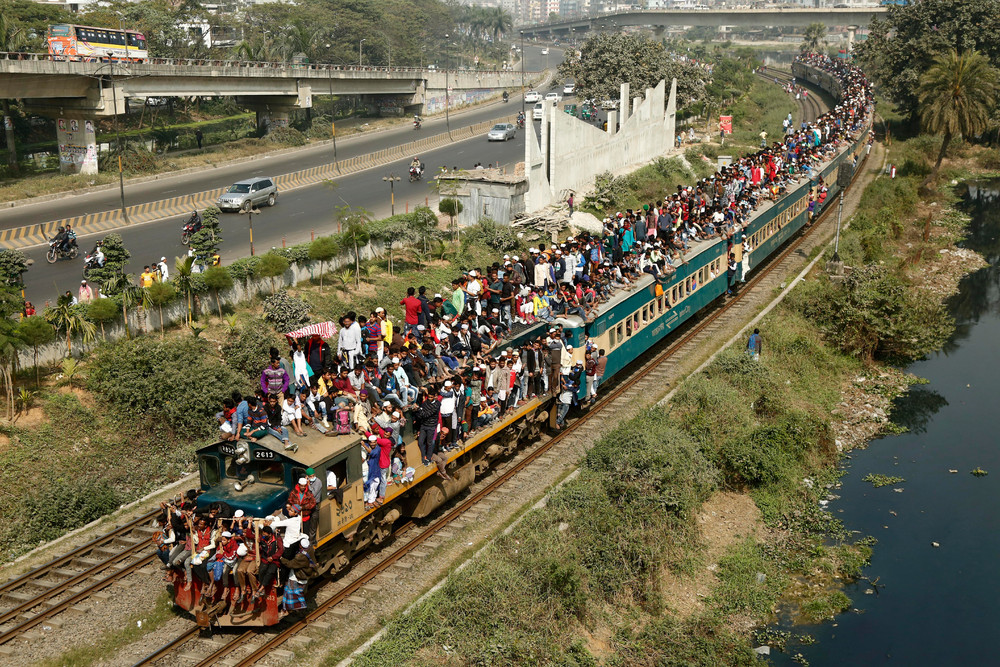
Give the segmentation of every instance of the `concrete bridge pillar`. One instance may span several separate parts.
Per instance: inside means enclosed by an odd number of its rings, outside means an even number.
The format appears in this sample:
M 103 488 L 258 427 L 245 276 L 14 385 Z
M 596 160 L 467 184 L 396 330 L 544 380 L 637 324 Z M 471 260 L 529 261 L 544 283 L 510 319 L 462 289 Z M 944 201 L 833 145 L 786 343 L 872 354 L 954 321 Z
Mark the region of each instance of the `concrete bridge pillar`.
M 96 140 L 96 135 L 93 121 L 81 118 L 73 118 L 59 117 L 56 122 L 57 126 L 57 142 L 59 151 L 60 167 L 60 173 L 65 174 L 93 175 L 98 173 L 98 166 Z
M 288 111 L 273 110 L 267 109 L 258 109 L 256 112 L 256 122 L 258 130 L 261 130 L 264 135 L 268 134 L 273 130 L 279 128 L 285 128 L 289 127 L 290 115 Z
M 856 25 L 847 25 L 848 37 L 848 42 L 846 51 L 849 56 L 852 52 L 858 26 Z
M 618 112 L 614 110 L 608 112 L 607 119 L 607 132 L 610 137 L 616 134 L 618 125 Z
M 630 87 L 630 83 L 626 82 L 621 84 L 618 110 L 620 115 L 620 124 L 623 126 L 629 117 Z

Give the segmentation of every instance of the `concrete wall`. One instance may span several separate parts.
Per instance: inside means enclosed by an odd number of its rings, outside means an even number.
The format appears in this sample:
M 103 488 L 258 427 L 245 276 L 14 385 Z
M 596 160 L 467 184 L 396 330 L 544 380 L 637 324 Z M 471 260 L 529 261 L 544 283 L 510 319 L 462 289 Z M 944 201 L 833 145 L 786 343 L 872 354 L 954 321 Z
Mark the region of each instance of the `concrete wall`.
M 525 163 L 530 185 L 526 210 L 534 211 L 553 203 L 565 200 L 571 191 L 581 193 L 592 187 L 595 176 L 605 171 L 620 172 L 636 167 L 666 153 L 673 145 L 676 126 L 676 80 L 673 80 L 667 100 L 665 93 L 666 81 L 661 81 L 656 88 L 646 90 L 644 98 L 634 97 L 629 105 L 627 83 L 621 87 L 620 128 L 616 131 L 614 114 L 610 115 L 608 132 L 567 114 L 557 107 L 547 108 L 541 124 L 541 145 L 535 144 L 533 133 L 527 133 Z

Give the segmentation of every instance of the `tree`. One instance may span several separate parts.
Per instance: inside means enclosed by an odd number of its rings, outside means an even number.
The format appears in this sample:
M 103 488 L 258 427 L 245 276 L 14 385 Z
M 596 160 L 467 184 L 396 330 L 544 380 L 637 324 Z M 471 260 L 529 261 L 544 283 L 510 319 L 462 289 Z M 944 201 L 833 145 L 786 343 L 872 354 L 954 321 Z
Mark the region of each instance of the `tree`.
M 142 302 L 142 290 L 136 282 L 132 274 L 117 273 L 111 275 L 108 281 L 102 288 L 102 294 L 114 294 L 117 298 L 116 302 L 121 308 L 127 338 L 131 338 L 131 332 L 128 314 L 129 310 Z
M 943 135 L 941 148 L 931 173 L 924 182 L 925 186 L 936 177 L 952 138 L 957 135 L 968 138 L 981 133 L 988 127 L 992 115 L 996 108 L 1000 85 L 997 72 L 983 55 L 973 50 L 962 53 L 952 49 L 948 54 L 941 55 L 921 78 L 918 94 L 921 122 L 928 133 Z
M 370 242 L 370 235 L 366 227 L 371 218 L 371 214 L 363 208 L 354 208 L 347 205 L 338 208 L 338 215 L 342 229 L 342 235 L 344 246 L 353 250 L 355 261 L 354 276 L 356 289 L 360 284 L 360 250 Z
M 28 260 L 25 254 L 21 250 L 15 249 L 5 249 L 0 252 L 0 283 L 9 287 L 17 289 L 23 289 L 23 275 L 28 269 Z
M 116 298 L 99 298 L 92 301 L 87 304 L 87 318 L 100 324 L 102 335 L 102 339 L 106 339 L 105 326 L 105 322 L 110 322 L 117 318 L 119 314 L 119 304 Z
M 336 256 L 341 250 L 340 245 L 336 238 L 332 236 L 322 236 L 317 238 L 310 244 L 308 252 L 311 260 L 320 262 L 320 292 L 323 292 L 324 265 Z
M 27 36 L 22 26 L 18 25 L 6 11 L 0 11 L 0 47 L 5 53 L 20 51 L 27 43 Z M 13 119 L 11 115 L 10 99 L 2 99 L 3 119 L 7 152 L 7 162 L 10 173 L 16 177 L 20 175 L 17 154 Z
M 187 314 L 187 324 L 190 326 L 193 320 L 192 313 L 192 300 L 191 300 L 193 285 L 192 285 L 194 258 L 189 256 L 175 258 L 175 276 L 173 280 L 180 290 L 184 292 L 186 300 Z
M 452 241 L 456 235 L 455 221 L 455 217 L 459 215 L 464 209 L 462 202 L 456 198 L 447 197 L 440 200 L 438 205 L 439 211 L 449 216 L 449 227 L 452 231 Z
M 177 293 L 172 283 L 168 282 L 155 282 L 146 289 L 146 292 L 149 302 L 158 308 L 159 320 L 161 332 L 161 338 L 164 334 L 164 321 L 162 311 L 163 306 L 176 298 Z
M 974 50 L 984 54 L 993 66 L 1000 65 L 1000 17 L 995 0 L 922 0 L 903 6 L 890 6 L 884 19 L 874 18 L 869 26 L 869 37 L 853 46 L 855 58 L 883 94 L 893 101 L 900 112 L 916 121 L 919 114 L 918 90 L 921 76 L 928 70 L 937 56 L 954 49 L 962 53 Z
M 213 290 L 216 299 L 220 320 L 223 316 L 219 294 L 220 291 L 230 289 L 233 285 L 233 279 L 227 268 L 220 266 L 214 265 L 209 267 L 203 274 L 203 278 L 207 287 Z
M 202 215 L 202 227 L 189 240 L 189 245 L 199 263 L 209 264 L 212 256 L 218 252 L 223 240 L 221 226 L 219 221 L 220 211 L 215 206 L 205 209 Z
M 110 233 L 102 241 L 102 247 L 105 257 L 105 266 L 92 268 L 87 279 L 100 285 L 102 294 L 113 296 L 120 294 L 119 289 L 124 289 L 127 283 L 135 284 L 130 280 L 122 282 L 121 278 L 125 275 L 125 269 L 131 257 L 130 253 L 124 245 L 122 237 L 117 233 Z
M 85 318 L 81 308 L 73 306 L 66 302 L 61 302 L 54 307 L 47 309 L 44 314 L 44 318 L 57 330 L 65 334 L 67 349 L 67 356 L 72 356 L 72 338 L 76 335 L 80 335 L 85 345 L 96 338 L 96 328 L 93 323 Z
M 581 48 L 581 58 L 563 61 L 558 67 L 558 73 L 561 78 L 573 78 L 576 82 L 576 95 L 581 98 L 618 99 L 621 83 L 629 83 L 632 94 L 639 94 L 665 80 L 669 89 L 671 79 L 676 78 L 678 83 L 677 100 L 694 101 L 704 96 L 704 71 L 692 63 L 675 60 L 667 52 L 662 43 L 640 34 L 602 32 L 588 39 Z
M 803 52 L 814 53 L 819 51 L 821 46 L 825 43 L 826 29 L 826 25 L 816 22 L 808 25 L 805 29 L 803 34 L 802 49 Z
M 17 326 L 16 333 L 22 340 L 33 348 L 33 359 L 36 377 L 36 387 L 40 386 L 40 377 L 38 363 L 38 347 L 54 341 L 56 333 L 52 325 L 43 317 L 37 315 L 22 319 Z
M 391 277 L 394 271 L 393 254 L 394 246 L 414 239 L 415 235 L 412 225 L 413 214 L 401 214 L 373 223 L 370 227 L 370 234 L 372 238 L 382 243 L 388 254 L 387 269 Z
M 289 261 L 284 257 L 273 252 L 269 252 L 261 256 L 261 260 L 257 267 L 258 275 L 264 278 L 270 278 L 272 285 L 272 292 L 277 292 L 277 284 L 276 279 L 281 276 L 289 269 L 290 265 Z

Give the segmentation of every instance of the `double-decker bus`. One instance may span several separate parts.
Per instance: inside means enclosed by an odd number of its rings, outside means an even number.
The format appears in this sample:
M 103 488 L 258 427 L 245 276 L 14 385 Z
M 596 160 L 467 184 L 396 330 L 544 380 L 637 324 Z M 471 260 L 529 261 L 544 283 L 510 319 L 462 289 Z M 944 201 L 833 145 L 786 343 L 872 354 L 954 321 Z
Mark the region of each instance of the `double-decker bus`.
M 148 54 L 145 37 L 142 33 L 131 30 L 82 26 L 69 24 L 58 24 L 48 27 L 47 38 L 49 53 L 58 58 L 87 61 L 107 59 L 134 61 L 146 61 Z

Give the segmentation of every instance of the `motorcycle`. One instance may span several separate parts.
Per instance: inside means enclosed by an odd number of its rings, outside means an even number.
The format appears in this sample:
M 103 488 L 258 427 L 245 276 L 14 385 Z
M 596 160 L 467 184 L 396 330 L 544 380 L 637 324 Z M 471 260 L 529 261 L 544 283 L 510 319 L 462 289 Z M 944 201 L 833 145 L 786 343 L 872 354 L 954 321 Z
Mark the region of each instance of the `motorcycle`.
M 77 258 L 79 251 L 77 244 L 73 240 L 70 244 L 68 248 L 64 249 L 60 247 L 60 242 L 55 240 L 49 240 L 49 248 L 46 254 L 46 259 L 48 263 L 54 263 L 61 259 L 66 258 L 73 259 Z
M 417 130 L 421 129 L 421 121 L 417 119 L 414 119 L 413 124 L 413 130 Z
M 516 122 L 518 130 L 519 129 L 524 129 L 525 125 L 525 121 L 524 118 L 519 117 Z
M 193 215 L 184 225 L 181 236 L 181 241 L 182 245 L 188 245 L 188 244 L 192 235 L 201 229 L 202 223 L 200 216 Z
M 509 100 L 509 94 L 505 91 L 502 95 L 502 99 L 503 103 L 507 103 Z
M 97 253 L 90 253 L 85 256 L 83 274 L 83 279 L 89 279 L 91 270 L 100 267 L 96 254 Z
M 422 170 L 412 165 L 409 169 L 409 180 L 411 183 L 422 179 Z

